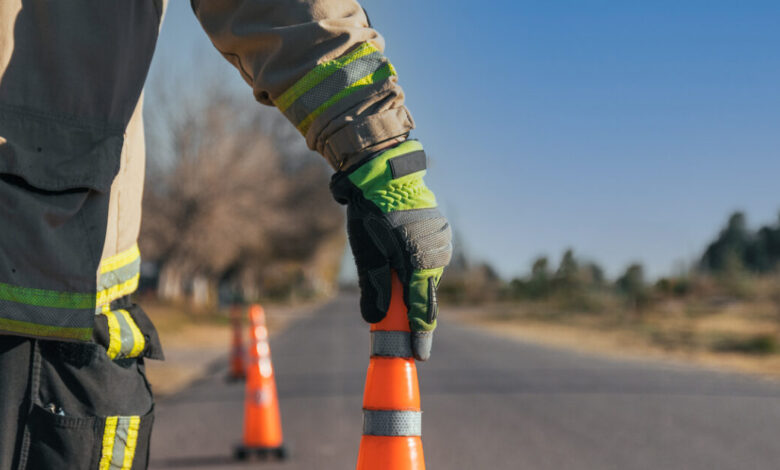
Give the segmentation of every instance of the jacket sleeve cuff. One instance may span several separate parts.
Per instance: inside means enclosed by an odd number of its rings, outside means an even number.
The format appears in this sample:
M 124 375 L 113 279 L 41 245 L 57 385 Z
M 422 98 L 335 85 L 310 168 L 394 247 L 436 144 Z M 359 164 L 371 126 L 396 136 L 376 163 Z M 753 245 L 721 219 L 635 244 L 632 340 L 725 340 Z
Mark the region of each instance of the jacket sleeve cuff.
M 375 151 L 375 147 L 392 140 L 403 141 L 414 126 L 412 118 L 406 107 L 389 109 L 366 115 L 339 119 L 343 126 L 331 133 L 314 140 L 314 149 L 321 153 L 332 167 L 337 170 L 344 169 L 361 160 L 367 155 Z M 337 127 L 338 122 L 332 122 L 333 127 Z
M 305 137 L 309 147 L 321 153 L 334 168 L 339 169 L 358 159 L 377 145 L 407 135 L 414 125 L 411 117 L 404 104 L 403 92 L 397 81 L 396 71 L 378 47 L 369 42 L 364 42 L 342 56 L 318 65 L 282 94 L 274 99 L 274 103 Z

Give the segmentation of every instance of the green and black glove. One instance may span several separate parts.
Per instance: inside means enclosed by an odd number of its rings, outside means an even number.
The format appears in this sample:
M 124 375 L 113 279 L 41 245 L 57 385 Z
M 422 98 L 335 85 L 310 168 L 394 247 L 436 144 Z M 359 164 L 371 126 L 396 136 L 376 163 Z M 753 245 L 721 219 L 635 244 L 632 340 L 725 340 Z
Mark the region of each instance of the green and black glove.
M 347 205 L 348 236 L 357 267 L 361 292 L 361 312 L 366 321 L 373 323 L 381 321 L 387 313 L 392 293 L 391 270 L 395 270 L 403 286 L 403 294 L 410 322 L 412 350 L 416 359 L 423 361 L 429 358 L 438 309 L 436 291 L 444 269 L 450 261 L 452 252 L 450 225 L 438 210 L 434 195 L 426 186 L 423 180 L 426 170 L 426 156 L 419 141 L 410 140 L 377 154 L 345 171 L 336 173 L 331 180 L 331 191 L 338 202 Z

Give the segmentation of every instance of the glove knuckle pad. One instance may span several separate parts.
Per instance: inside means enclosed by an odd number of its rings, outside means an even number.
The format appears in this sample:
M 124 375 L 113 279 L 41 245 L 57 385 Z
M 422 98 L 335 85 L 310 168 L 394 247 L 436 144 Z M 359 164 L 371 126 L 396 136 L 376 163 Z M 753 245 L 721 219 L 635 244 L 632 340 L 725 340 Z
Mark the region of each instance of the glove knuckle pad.
M 433 218 L 419 220 L 407 223 L 400 228 L 410 253 L 415 269 L 425 269 L 441 267 L 448 265 L 451 258 L 452 250 L 451 240 L 452 238 L 451 229 L 446 219 L 440 216 Z

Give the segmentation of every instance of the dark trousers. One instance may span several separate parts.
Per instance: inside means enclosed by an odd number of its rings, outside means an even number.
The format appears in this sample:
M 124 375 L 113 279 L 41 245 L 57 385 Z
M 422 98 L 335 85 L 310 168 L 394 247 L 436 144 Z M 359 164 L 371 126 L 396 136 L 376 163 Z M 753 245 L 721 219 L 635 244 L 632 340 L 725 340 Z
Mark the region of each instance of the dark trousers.
M 145 376 L 142 358 L 110 360 L 103 345 L 69 343 L 0 335 L 0 470 L 97 469 L 111 462 L 117 468 L 146 469 L 148 462 L 148 453 L 153 417 L 153 397 Z

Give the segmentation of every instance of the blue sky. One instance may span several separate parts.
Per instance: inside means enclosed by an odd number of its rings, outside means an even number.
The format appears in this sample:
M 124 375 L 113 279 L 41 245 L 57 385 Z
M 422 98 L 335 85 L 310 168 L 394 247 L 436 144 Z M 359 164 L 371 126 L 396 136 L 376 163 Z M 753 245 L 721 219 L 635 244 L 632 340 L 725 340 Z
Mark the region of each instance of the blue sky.
M 642 262 L 652 276 L 668 274 L 681 262 L 692 261 L 722 226 L 731 210 L 745 210 L 753 226 L 777 220 L 780 204 L 780 1 L 578 1 L 572 0 L 463 2 L 365 0 L 361 2 L 388 43 L 386 52 L 397 69 L 418 128 L 413 135 L 422 141 L 433 161 L 428 180 L 472 258 L 487 260 L 507 276 L 524 274 L 535 256 L 546 254 L 556 263 L 564 249 L 571 246 L 579 256 L 600 262 L 613 277 L 632 261 Z M 184 0 L 171 1 L 151 75 L 171 64 L 195 78 L 203 67 L 230 67 L 212 48 Z M 225 86 L 251 89 L 233 72 Z

